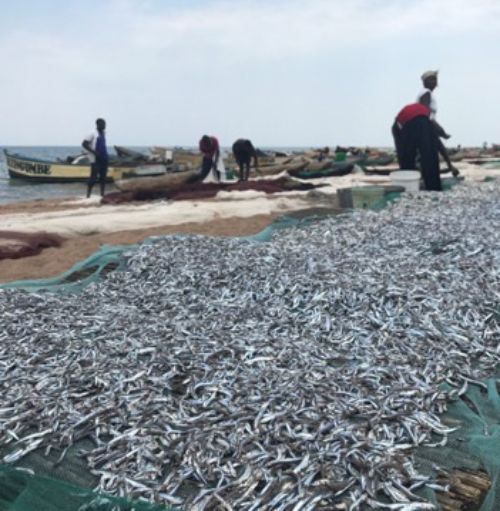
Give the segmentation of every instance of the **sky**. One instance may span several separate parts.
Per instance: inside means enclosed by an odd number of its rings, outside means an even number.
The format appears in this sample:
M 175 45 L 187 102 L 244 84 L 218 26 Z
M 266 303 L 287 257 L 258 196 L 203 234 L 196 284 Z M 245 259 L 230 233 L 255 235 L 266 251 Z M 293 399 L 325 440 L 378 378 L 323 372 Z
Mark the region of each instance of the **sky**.
M 438 120 L 452 136 L 447 145 L 476 145 L 500 142 L 500 0 L 65 0 L 0 0 L 0 60 L 3 70 L 0 80 L 0 145 L 78 145 L 93 128 L 97 117 L 107 119 L 107 144 L 130 145 L 196 145 L 202 134 L 216 135 L 224 147 L 241 137 L 249 138 L 259 147 L 281 146 L 392 145 L 390 127 L 397 112 L 405 105 L 414 101 L 421 88 L 420 75 L 426 70 L 439 69 L 439 86 L 435 93 L 438 104 Z

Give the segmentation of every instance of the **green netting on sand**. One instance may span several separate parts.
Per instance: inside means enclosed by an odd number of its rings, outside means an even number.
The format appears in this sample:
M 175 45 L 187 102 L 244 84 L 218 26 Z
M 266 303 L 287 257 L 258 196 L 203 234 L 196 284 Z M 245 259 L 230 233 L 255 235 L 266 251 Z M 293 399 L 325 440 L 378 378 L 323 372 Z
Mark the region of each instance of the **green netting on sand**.
M 416 456 L 419 468 L 430 474 L 435 466 L 448 470 L 456 469 L 477 470 L 486 470 L 491 480 L 491 487 L 482 504 L 479 511 L 498 511 L 500 507 L 500 397 L 498 391 L 496 378 L 491 378 L 484 383 L 484 388 L 476 385 L 471 385 L 464 397 L 452 403 L 443 418 L 444 422 L 459 429 L 450 435 L 446 446 L 437 448 L 430 448 L 422 447 L 418 449 Z M 435 498 L 429 490 L 426 495 L 436 502 Z
M 166 511 L 168 507 L 138 501 L 134 501 L 102 495 L 62 481 L 44 477 L 32 475 L 26 471 L 0 465 L 0 511 L 133 511 Z
M 34 291 L 49 289 L 55 292 L 65 293 L 70 292 L 78 292 L 89 284 L 98 280 L 108 271 L 119 270 L 125 268 L 125 260 L 122 254 L 127 250 L 133 249 L 137 245 L 124 245 L 122 246 L 103 246 L 89 257 L 73 266 L 73 267 L 55 278 L 15 281 L 0 286 L 0 289 L 22 289 Z

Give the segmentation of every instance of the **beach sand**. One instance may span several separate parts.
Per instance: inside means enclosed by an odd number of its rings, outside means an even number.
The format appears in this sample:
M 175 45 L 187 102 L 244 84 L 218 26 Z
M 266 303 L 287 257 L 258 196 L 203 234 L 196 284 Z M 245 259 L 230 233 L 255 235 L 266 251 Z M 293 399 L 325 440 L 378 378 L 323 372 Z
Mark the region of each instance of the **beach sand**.
M 243 236 L 255 234 L 265 228 L 277 218 L 289 212 L 320 207 L 334 209 L 338 207 L 336 191 L 340 188 L 373 184 L 370 178 L 358 173 L 338 178 L 326 178 L 312 181 L 326 186 L 310 192 L 287 192 L 268 196 L 259 192 L 222 192 L 214 199 L 195 201 L 161 201 L 120 205 L 100 205 L 98 196 L 88 199 L 62 199 L 40 200 L 0 205 L 0 215 L 2 230 L 22 232 L 46 232 L 59 234 L 66 239 L 61 247 L 44 249 L 41 254 L 20 259 L 5 259 L 0 261 L 0 282 L 8 282 L 16 280 L 53 277 L 69 269 L 75 264 L 89 256 L 103 245 L 136 244 L 151 236 L 175 234 L 198 234 L 210 236 Z M 488 170 L 467 164 L 458 165 L 467 181 L 480 180 L 489 175 L 500 175 L 500 170 Z
M 39 255 L 18 259 L 7 259 L 0 261 L 0 282 L 8 282 L 17 280 L 46 278 L 56 276 L 69 269 L 75 264 L 89 256 L 103 245 L 115 245 L 139 243 L 151 236 L 175 234 L 197 234 L 211 236 L 245 236 L 254 234 L 267 227 L 279 214 L 270 215 L 257 215 L 245 218 L 219 219 L 204 223 L 189 223 L 134 230 L 127 230 L 111 233 L 76 236 L 66 239 L 61 247 L 44 249 Z

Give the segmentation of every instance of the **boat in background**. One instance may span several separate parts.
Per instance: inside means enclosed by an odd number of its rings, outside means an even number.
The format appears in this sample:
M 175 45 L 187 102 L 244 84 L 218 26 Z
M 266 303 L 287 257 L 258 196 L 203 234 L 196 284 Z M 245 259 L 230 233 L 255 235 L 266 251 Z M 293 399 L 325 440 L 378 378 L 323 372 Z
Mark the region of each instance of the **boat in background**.
M 87 158 L 81 156 L 74 158 L 69 157 L 66 161 L 53 161 L 24 156 L 4 150 L 9 177 L 15 179 L 20 179 L 42 183 L 56 183 L 87 182 L 90 175 L 90 164 Z M 165 174 L 167 169 L 164 164 L 131 161 L 129 158 L 125 159 L 110 159 L 107 177 L 108 183 L 122 179 L 157 176 Z
M 354 168 L 354 164 L 349 162 L 332 162 L 328 165 L 321 168 L 313 167 L 307 167 L 303 169 L 293 170 L 287 170 L 290 176 L 301 179 L 311 179 L 331 177 L 341 177 L 350 174 Z
M 144 162 L 148 161 L 148 156 L 138 151 L 121 146 L 114 145 L 115 151 L 118 157 L 126 160 L 128 159 L 134 161 L 144 161 Z
M 154 146 L 148 150 L 151 152 L 151 161 L 163 161 L 167 163 L 172 171 L 179 171 L 196 170 L 201 168 L 202 160 L 202 154 L 198 151 L 186 149 L 178 147 L 171 148 L 160 146 Z

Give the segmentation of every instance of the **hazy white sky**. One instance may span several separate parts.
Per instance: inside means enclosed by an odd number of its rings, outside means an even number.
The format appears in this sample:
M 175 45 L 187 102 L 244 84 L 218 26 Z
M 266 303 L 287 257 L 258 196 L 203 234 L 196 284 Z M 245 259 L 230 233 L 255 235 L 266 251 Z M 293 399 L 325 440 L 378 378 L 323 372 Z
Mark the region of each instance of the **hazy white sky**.
M 203 133 L 217 135 L 223 145 L 230 145 L 237 137 L 249 137 L 259 146 L 288 145 L 391 145 L 390 125 L 399 108 L 414 100 L 421 87 L 420 74 L 427 69 L 440 69 L 440 86 L 436 92 L 439 110 L 438 119 L 453 136 L 449 144 L 481 144 L 485 141 L 500 143 L 500 0 L 82 0 L 0 0 L 0 60 L 4 68 L 0 82 L 0 145 L 78 145 L 94 125 L 95 118 L 102 115 L 108 122 L 108 143 L 126 145 L 195 145 Z

